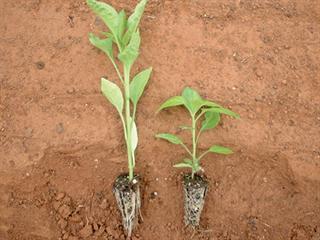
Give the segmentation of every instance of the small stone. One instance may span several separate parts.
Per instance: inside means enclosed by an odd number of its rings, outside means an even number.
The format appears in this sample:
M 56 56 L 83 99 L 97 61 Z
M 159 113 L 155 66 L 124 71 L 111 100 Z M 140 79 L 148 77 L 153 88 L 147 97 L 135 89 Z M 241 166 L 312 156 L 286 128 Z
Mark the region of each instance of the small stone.
M 61 218 L 58 222 L 58 226 L 62 229 L 65 229 L 66 228 L 68 223 L 67 222 L 66 220 L 62 219 Z
M 105 210 L 106 208 L 107 210 L 107 200 L 105 199 L 104 198 L 99 206 L 100 208 Z
M 74 222 L 81 222 L 81 220 L 82 220 L 80 215 L 78 214 L 74 214 L 76 215 L 72 215 L 69 219 L 69 221 Z
M 57 211 L 59 208 L 61 204 L 59 203 L 61 202 L 55 201 L 54 201 L 52 205 L 55 210 Z
M 63 123 L 60 123 L 56 125 L 56 131 L 58 134 L 62 134 L 64 132 L 64 128 Z
M 255 72 L 258 77 L 262 77 L 262 73 L 263 74 L 260 70 L 256 70 L 256 72 Z
M 68 94 L 72 94 L 75 93 L 75 88 L 71 87 L 73 88 L 68 89 L 67 92 Z
M 102 226 L 98 229 L 99 230 L 95 232 L 96 237 L 97 236 L 100 236 L 104 233 L 105 229 L 105 228 L 106 227 Z
M 64 205 L 61 206 L 58 210 L 59 214 L 64 218 L 65 218 L 65 219 L 69 217 L 72 212 L 69 206 L 68 206 L 64 204 Z
M 55 199 L 58 201 L 62 200 L 65 196 L 65 193 L 61 192 L 57 194 Z
M 151 199 L 154 199 L 158 196 L 158 192 L 154 191 L 156 192 L 152 192 L 151 195 Z
M 75 236 L 69 236 L 68 240 L 79 240 L 79 238 Z
M 282 84 L 286 85 L 288 83 L 286 82 L 288 81 L 284 80 L 283 79 Z
M 93 226 L 94 231 L 97 231 L 99 228 L 98 224 L 95 222 L 94 221 Z
M 87 225 L 79 231 L 79 235 L 83 238 L 87 238 L 88 237 L 92 234 L 93 234 L 93 230 L 91 225 L 89 225 L 91 224 Z
M 64 233 L 62 239 L 64 240 L 68 240 L 69 238 L 69 233 Z
M 25 137 L 29 138 L 32 137 L 33 131 L 33 129 L 31 128 L 26 128 L 25 133 Z
M 46 64 L 42 61 L 39 61 L 35 63 L 37 68 L 37 69 L 41 70 L 44 69 L 45 65 Z
M 269 180 L 265 177 L 264 176 L 263 180 L 266 184 L 268 181 Z

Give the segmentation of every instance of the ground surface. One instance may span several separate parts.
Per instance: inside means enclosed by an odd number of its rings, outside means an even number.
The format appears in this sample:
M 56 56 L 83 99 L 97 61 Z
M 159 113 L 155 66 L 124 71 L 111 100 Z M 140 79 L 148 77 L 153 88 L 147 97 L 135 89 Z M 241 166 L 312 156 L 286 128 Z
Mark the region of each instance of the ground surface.
M 143 177 L 143 223 L 136 229 L 134 239 L 173 239 L 177 240 L 196 239 L 267 239 L 320 240 L 320 81 L 320 5 L 318 0 L 266 1 L 150 0 L 141 25 L 142 43 L 141 54 L 134 71 L 150 66 L 154 68 L 153 76 L 138 109 L 139 143 L 137 170 Z M 83 0 L 18 0 L 10 1 L 0 0 L 0 235 L 0 239 L 33 240 L 70 239 L 124 239 L 120 225 L 120 219 L 111 190 L 113 180 L 121 172 L 126 171 L 126 157 L 120 122 L 116 112 L 100 93 L 98 80 L 102 75 L 116 81 L 116 75 L 106 57 L 90 45 L 87 38 L 88 32 L 101 28 L 101 23 L 88 9 Z M 233 147 L 235 154 L 225 157 L 209 155 L 203 161 L 210 186 L 199 232 L 184 228 L 183 221 L 181 171 L 172 168 L 172 164 L 183 158 L 184 151 L 154 137 L 159 130 L 180 133 L 176 126 L 189 121 L 182 109 L 175 109 L 155 115 L 155 111 L 161 102 L 170 96 L 179 94 L 185 84 L 196 88 L 201 94 L 234 110 L 242 116 L 241 121 L 225 117 L 218 128 L 204 135 L 200 147 L 204 149 L 214 143 Z M 116 9 L 132 10 L 137 1 L 111 0 Z

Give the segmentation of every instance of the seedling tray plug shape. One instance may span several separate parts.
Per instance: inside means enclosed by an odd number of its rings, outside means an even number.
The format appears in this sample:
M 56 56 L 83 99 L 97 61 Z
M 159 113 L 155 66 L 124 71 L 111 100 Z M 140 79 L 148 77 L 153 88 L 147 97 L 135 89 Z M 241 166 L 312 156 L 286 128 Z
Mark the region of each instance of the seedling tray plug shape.
M 201 163 L 202 158 L 209 153 L 225 154 L 231 154 L 232 150 L 226 147 L 217 145 L 213 145 L 199 155 L 198 144 L 201 134 L 205 131 L 215 128 L 218 124 L 220 120 L 220 116 L 222 113 L 239 119 L 239 115 L 211 101 L 204 99 L 194 90 L 188 87 L 186 87 L 183 91 L 181 96 L 174 96 L 165 101 L 160 107 L 158 111 L 171 107 L 178 106 L 182 106 L 186 108 L 190 114 L 191 118 L 191 126 L 182 126 L 181 128 L 184 130 L 190 131 L 192 136 L 192 149 L 188 148 L 186 144 L 177 136 L 169 133 L 161 133 L 156 135 L 156 137 L 169 141 L 170 143 L 182 146 L 186 151 L 189 156 L 179 163 L 173 166 L 177 168 L 187 168 L 191 170 L 191 173 L 185 174 L 183 179 L 184 197 L 184 205 L 185 213 L 184 220 L 186 225 L 198 226 L 200 222 L 200 218 L 203 207 L 208 186 L 208 182 L 203 174 L 203 170 Z M 200 126 L 197 122 L 202 121 Z
M 89 35 L 89 39 L 92 45 L 93 45 L 105 53 L 111 62 L 119 78 L 122 88 L 109 80 L 104 78 L 101 79 L 101 90 L 103 94 L 116 109 L 119 114 L 123 128 L 124 136 L 126 142 L 128 163 L 128 174 L 122 174 L 115 181 L 113 189 L 119 209 L 121 213 L 123 221 L 123 225 L 128 237 L 130 238 L 132 231 L 138 220 L 141 205 L 139 183 L 139 176 L 134 174 L 135 162 L 135 153 L 138 143 L 138 136 L 137 127 L 135 121 L 137 105 L 140 98 L 143 93 L 151 74 L 152 68 L 145 69 L 131 79 L 131 69 L 139 54 L 140 42 L 139 23 L 144 11 L 147 0 L 140 1 L 135 8 L 133 13 L 127 18 L 126 14 L 124 10 L 118 12 L 111 6 L 105 3 L 94 0 L 87 0 L 88 6 L 92 9 L 95 14 L 101 18 L 108 28 L 109 32 L 102 32 L 103 39 L 91 33 Z M 117 52 L 117 56 L 115 56 L 114 52 Z

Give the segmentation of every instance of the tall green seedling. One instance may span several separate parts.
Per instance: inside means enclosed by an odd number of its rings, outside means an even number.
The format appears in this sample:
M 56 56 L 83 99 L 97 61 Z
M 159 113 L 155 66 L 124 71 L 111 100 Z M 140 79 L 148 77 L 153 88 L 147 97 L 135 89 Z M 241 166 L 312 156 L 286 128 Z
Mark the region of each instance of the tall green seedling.
M 89 34 L 89 39 L 92 45 L 98 48 L 105 53 L 111 62 L 117 74 L 122 86 L 121 88 L 117 85 L 109 80 L 104 78 L 101 79 L 101 89 L 103 94 L 116 109 L 119 114 L 123 127 L 124 137 L 126 142 L 127 150 L 129 177 L 130 182 L 134 177 L 135 157 L 135 153 L 138 143 L 138 136 L 137 127 L 135 121 L 137 105 L 140 98 L 143 93 L 149 79 L 152 71 L 151 67 L 144 70 L 132 77 L 131 76 L 132 67 L 138 56 L 141 41 L 139 29 L 139 23 L 143 13 L 147 0 L 143 0 L 138 3 L 133 13 L 127 18 L 126 13 L 122 10 L 118 12 L 111 6 L 105 3 L 94 0 L 87 0 L 87 3 L 94 13 L 101 18 L 108 28 L 108 32 L 102 32 L 103 38 L 98 37 L 92 33 Z
M 228 115 L 235 118 L 239 118 L 239 115 L 230 110 L 223 107 L 211 101 L 204 99 L 194 90 L 188 87 L 183 90 L 181 96 L 172 97 L 165 101 L 160 107 L 158 111 L 171 107 L 178 106 L 184 106 L 188 111 L 191 118 L 191 125 L 187 126 L 182 126 L 181 128 L 190 132 L 192 137 L 192 143 L 190 148 L 178 136 L 168 133 L 161 133 L 156 135 L 156 137 L 166 140 L 174 144 L 181 145 L 186 151 L 189 156 L 179 163 L 174 165 L 174 167 L 181 168 L 190 168 L 191 170 L 192 180 L 195 174 L 202 170 L 201 164 L 201 160 L 207 153 L 228 154 L 232 154 L 232 149 L 218 145 L 213 145 L 203 152 L 199 154 L 198 145 L 201 134 L 205 131 L 215 128 L 218 124 L 220 120 L 220 115 L 223 114 Z M 201 121 L 201 126 L 200 126 L 199 121 Z

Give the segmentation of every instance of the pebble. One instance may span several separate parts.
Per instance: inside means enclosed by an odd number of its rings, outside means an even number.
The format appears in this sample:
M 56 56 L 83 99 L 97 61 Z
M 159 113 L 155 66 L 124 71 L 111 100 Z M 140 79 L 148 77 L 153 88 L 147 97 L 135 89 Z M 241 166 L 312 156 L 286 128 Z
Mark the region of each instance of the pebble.
M 60 134 L 64 132 L 64 128 L 63 123 L 60 123 L 56 125 L 56 131 L 59 135 Z
M 93 230 L 91 225 L 89 225 L 91 224 L 87 225 L 79 231 L 79 235 L 83 238 L 87 238 L 88 237 L 92 234 L 93 234 Z
M 65 197 L 65 193 L 61 192 L 57 194 L 55 199 L 58 201 L 59 201 Z
M 104 198 L 99 206 L 100 208 L 105 210 L 107 207 L 107 200 L 105 199 Z
M 25 133 L 25 137 L 29 138 L 32 137 L 33 131 L 33 129 L 31 128 L 26 128 Z
M 59 214 L 64 218 L 67 219 L 65 218 L 69 217 L 72 212 L 69 206 L 68 206 L 64 204 L 64 205 L 61 206 L 58 210 Z
M 67 222 L 66 220 L 62 219 L 61 218 L 58 222 L 58 226 L 62 229 L 65 229 L 66 228 L 68 223 Z
M 256 74 L 258 77 L 262 77 L 262 73 L 261 70 L 256 70 Z
M 35 63 L 37 68 L 37 69 L 41 70 L 44 69 L 45 65 L 46 64 L 42 61 L 39 61 Z

